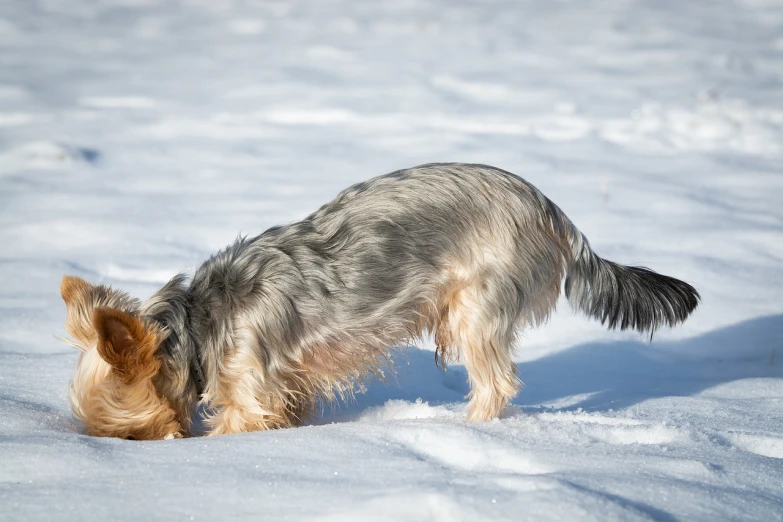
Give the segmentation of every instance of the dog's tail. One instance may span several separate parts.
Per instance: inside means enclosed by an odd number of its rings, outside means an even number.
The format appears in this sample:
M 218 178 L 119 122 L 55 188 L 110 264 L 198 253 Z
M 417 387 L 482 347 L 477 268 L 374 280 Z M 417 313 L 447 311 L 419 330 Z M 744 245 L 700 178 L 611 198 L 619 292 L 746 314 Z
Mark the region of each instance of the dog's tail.
M 686 282 L 660 274 L 646 268 L 621 265 L 601 258 L 593 252 L 586 238 L 554 203 L 548 202 L 548 213 L 552 218 L 552 225 L 558 235 L 566 240 L 570 248 L 571 258 L 568 262 L 565 292 L 570 304 L 587 315 L 599 320 L 610 329 L 632 329 L 651 334 L 663 325 L 674 326 L 684 321 L 699 303 L 700 297 L 696 289 Z

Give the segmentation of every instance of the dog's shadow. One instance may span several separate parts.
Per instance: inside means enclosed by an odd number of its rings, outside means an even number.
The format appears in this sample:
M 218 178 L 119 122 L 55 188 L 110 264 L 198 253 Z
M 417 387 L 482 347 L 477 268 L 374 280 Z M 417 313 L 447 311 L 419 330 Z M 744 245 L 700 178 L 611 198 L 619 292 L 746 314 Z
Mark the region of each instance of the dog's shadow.
M 717 385 L 741 379 L 761 377 L 783 377 L 783 314 L 756 318 L 685 340 L 649 343 L 629 342 L 587 343 L 532 361 L 519 364 L 517 370 L 525 385 L 511 404 L 524 413 L 543 409 L 596 411 L 625 408 L 649 399 L 671 396 L 689 396 Z M 446 373 L 436 367 L 433 352 L 415 347 L 397 349 L 394 357 L 396 376 L 390 376 L 384 382 L 374 379 L 367 383 L 367 390 L 333 408 L 327 407 L 311 424 L 347 421 L 359 418 L 370 408 L 380 407 L 390 400 L 415 401 L 419 399 L 433 405 L 464 402 L 469 389 L 464 365 L 450 365 Z

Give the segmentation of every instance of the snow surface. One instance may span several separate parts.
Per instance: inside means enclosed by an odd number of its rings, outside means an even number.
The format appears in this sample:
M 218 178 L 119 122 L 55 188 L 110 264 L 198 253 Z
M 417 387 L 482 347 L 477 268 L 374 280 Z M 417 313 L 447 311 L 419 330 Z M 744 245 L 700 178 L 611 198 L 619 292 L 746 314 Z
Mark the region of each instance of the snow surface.
M 0 445 L 0 519 L 5 520 L 567 520 L 783 520 L 783 3 L 772 0 L 689 2 L 680 1 L 286 2 L 111 0 L 19 0 L 0 2 Z M 392 170 L 431 161 L 482 161 L 513 171 L 533 182 L 568 213 L 602 256 L 628 264 L 642 264 L 689 281 L 700 290 L 704 302 L 684 327 L 659 333 L 652 343 L 634 334 L 611 333 L 562 306 L 549 325 L 523 335 L 517 357 L 525 388 L 500 420 L 475 425 L 464 422 L 465 371 L 457 364 L 444 373 L 435 368 L 431 343 L 398 351 L 397 375 L 298 429 L 159 442 L 139 442 L 85 437 L 70 415 L 66 393 L 76 354 L 58 339 L 65 314 L 57 286 L 64 273 L 118 286 L 145 298 L 177 271 L 190 269 L 237 236 L 303 217 L 349 184 Z

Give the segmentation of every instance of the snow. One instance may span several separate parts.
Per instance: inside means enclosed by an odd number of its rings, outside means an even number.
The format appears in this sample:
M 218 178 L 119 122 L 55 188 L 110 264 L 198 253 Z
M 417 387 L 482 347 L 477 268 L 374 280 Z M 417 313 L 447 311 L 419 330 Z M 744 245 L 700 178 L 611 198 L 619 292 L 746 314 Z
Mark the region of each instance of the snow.
M 0 408 L 0 520 L 547 520 L 783 520 L 783 4 L 773 0 L 701 2 L 648 1 L 456 2 L 34 0 L 0 3 Z M 464 421 L 465 370 L 459 364 L 437 370 L 431 342 L 396 350 L 396 373 L 300 428 L 222 437 L 143 442 L 88 438 L 71 417 L 66 394 L 77 354 L 62 342 L 64 311 L 57 288 L 64 273 L 118 286 L 143 299 L 179 270 L 188 270 L 242 233 L 252 233 L 305 216 L 352 182 L 432 160 L 485 162 L 523 175 L 565 210 L 601 255 L 618 262 L 648 266 L 696 285 L 704 303 L 682 328 L 657 333 L 653 342 L 634 334 L 607 332 L 563 304 L 548 325 L 521 336 L 517 358 L 525 387 L 500 420 L 475 425 Z

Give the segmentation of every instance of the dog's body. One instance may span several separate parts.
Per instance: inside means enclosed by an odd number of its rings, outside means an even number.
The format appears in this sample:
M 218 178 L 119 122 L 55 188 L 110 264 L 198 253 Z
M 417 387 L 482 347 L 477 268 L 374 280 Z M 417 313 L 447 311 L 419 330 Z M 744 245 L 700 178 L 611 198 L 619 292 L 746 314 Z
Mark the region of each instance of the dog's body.
M 79 278 L 65 277 L 61 290 L 69 311 L 67 329 L 82 350 L 71 392 L 73 411 L 94 435 L 152 439 L 184 435 L 189 427 L 191 408 L 200 401 L 207 407 L 209 434 L 216 434 L 292 426 L 311 413 L 318 398 L 330 399 L 349 392 L 367 374 L 378 372 L 387 359 L 388 348 L 430 332 L 436 337 L 436 363 L 461 357 L 468 371 L 471 387 L 468 419 L 479 420 L 495 418 L 519 389 L 511 352 L 517 330 L 545 321 L 554 308 L 565 276 L 567 297 L 579 309 L 614 328 L 648 331 L 683 321 L 698 304 L 698 293 L 688 284 L 644 269 L 622 266 L 600 259 L 562 211 L 531 185 L 512 174 L 484 165 L 434 164 L 396 172 L 351 187 L 306 219 L 288 226 L 272 228 L 254 239 L 241 239 L 203 264 L 191 279 L 178 275 L 143 304 L 107 287 L 90 285 Z

